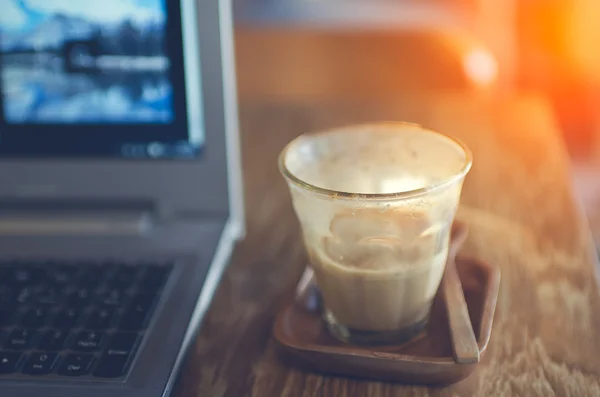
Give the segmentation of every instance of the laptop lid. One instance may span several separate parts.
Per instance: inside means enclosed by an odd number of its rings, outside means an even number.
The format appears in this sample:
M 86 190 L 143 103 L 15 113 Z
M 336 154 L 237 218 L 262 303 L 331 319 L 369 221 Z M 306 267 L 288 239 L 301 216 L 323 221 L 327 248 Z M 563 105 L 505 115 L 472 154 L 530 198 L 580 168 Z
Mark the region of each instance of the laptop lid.
M 0 182 L 0 200 L 13 199 L 122 202 L 149 201 L 164 215 L 191 214 L 227 215 L 233 211 L 241 218 L 241 183 L 238 146 L 231 10 L 230 0 L 96 0 L 0 0 Z

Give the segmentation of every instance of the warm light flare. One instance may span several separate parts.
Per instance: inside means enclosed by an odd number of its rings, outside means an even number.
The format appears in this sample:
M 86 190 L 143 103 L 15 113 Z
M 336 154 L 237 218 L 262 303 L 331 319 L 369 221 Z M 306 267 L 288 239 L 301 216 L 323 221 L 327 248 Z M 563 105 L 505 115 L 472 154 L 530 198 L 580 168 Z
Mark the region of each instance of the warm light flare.
M 497 61 L 491 52 L 483 48 L 474 48 L 465 53 L 463 57 L 463 66 L 467 77 L 474 83 L 481 86 L 490 86 L 496 81 L 498 73 L 498 65 Z
M 566 28 L 565 37 L 565 41 L 567 49 L 567 55 L 574 64 L 576 72 L 582 74 L 584 78 L 590 79 L 594 83 L 600 83 L 600 51 L 598 51 L 598 45 L 600 38 L 600 2 L 597 0 L 580 0 L 573 1 L 568 12 L 564 15 Z

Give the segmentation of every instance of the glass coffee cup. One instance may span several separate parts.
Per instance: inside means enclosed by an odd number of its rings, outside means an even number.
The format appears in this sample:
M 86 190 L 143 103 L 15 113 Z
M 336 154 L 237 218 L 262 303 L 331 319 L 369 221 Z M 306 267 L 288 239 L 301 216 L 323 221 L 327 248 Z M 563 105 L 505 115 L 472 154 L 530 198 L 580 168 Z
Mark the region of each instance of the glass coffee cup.
M 467 147 L 456 139 L 407 123 L 378 123 L 352 126 L 303 135 L 290 142 L 280 154 L 279 167 L 288 183 L 294 208 L 301 225 L 303 238 L 322 298 L 323 316 L 332 335 L 345 342 L 361 344 L 401 343 L 413 337 L 424 328 L 428 320 L 432 304 L 444 272 L 448 251 L 451 226 L 458 206 L 464 179 L 472 164 L 471 154 Z

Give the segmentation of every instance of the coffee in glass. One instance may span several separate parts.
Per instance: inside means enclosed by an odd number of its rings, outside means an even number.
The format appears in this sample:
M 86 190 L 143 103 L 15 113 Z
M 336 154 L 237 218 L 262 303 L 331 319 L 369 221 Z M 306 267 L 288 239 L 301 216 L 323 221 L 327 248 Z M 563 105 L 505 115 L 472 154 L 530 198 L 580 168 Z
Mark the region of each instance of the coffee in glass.
M 295 211 L 300 221 L 304 241 L 324 303 L 324 318 L 332 335 L 346 342 L 363 344 L 400 343 L 420 332 L 427 322 L 432 303 L 445 269 L 451 226 L 458 204 L 464 178 L 471 166 L 471 154 L 465 145 L 450 137 L 408 123 L 380 123 L 354 126 L 300 136 L 289 144 L 280 155 L 280 168 L 288 183 Z

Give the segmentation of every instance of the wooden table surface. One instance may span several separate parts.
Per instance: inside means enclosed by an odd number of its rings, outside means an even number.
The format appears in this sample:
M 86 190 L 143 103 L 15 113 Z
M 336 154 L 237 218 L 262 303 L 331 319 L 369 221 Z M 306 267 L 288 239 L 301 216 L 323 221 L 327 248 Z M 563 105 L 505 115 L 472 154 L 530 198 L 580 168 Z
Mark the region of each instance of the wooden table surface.
M 303 396 L 545 396 L 600 396 L 600 302 L 595 274 L 596 264 L 588 229 L 571 192 L 567 157 L 551 114 L 544 102 L 532 97 L 495 99 L 448 95 L 435 95 L 396 103 L 346 102 L 302 104 L 245 102 L 240 110 L 243 147 L 248 236 L 235 252 L 231 265 L 224 276 L 177 388 L 176 396 L 254 396 L 258 397 Z M 469 145 L 474 154 L 474 166 L 466 181 L 458 217 L 470 223 L 471 234 L 464 250 L 500 265 L 502 272 L 501 288 L 489 350 L 475 372 L 466 380 L 447 388 L 435 389 L 379 383 L 336 377 L 324 377 L 290 368 L 279 361 L 271 334 L 273 319 L 282 302 L 290 297 L 306 261 L 286 186 L 275 165 L 278 152 L 290 140 L 303 132 L 345 124 L 379 120 L 408 120 L 459 137 Z

